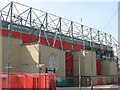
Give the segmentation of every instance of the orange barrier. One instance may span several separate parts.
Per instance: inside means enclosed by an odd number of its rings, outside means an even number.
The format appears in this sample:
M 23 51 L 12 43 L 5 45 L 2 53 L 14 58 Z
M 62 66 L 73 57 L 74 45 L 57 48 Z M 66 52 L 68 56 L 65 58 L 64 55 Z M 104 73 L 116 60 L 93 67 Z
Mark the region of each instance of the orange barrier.
M 41 89 L 43 90 L 47 89 L 48 90 L 52 90 L 50 89 L 55 90 L 56 90 L 56 74 L 46 74 L 44 71 L 44 74 L 34 74 L 18 73 L 10 73 L 9 80 L 9 88 L 12 89 L 31 89 L 38 90 L 38 88 L 41 90 Z M 1 74 L 0 72 L 0 84 L 1 82 L 0 86 L 0 89 L 7 89 L 8 87 L 8 74 L 6 72 L 2 72 Z

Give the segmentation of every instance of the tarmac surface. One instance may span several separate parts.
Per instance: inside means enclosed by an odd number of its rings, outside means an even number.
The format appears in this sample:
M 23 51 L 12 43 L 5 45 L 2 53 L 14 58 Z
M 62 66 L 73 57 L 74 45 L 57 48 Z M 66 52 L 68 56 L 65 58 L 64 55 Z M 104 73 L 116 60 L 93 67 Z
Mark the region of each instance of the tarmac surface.
M 97 86 L 93 86 L 93 90 L 120 90 L 120 85 L 95 85 Z M 89 87 L 80 87 L 82 88 L 76 87 L 57 87 L 57 89 L 55 90 L 91 90 L 91 89 L 90 85 Z

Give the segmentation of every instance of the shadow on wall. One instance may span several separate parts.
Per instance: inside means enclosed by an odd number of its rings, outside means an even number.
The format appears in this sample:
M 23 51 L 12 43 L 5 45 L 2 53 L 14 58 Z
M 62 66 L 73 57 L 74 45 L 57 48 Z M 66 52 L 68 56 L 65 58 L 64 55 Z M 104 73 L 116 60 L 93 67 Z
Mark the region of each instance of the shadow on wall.
M 56 71 L 56 75 L 59 77 L 65 78 L 65 51 L 59 49 L 53 48 L 52 47 L 41 44 L 35 43 L 27 45 L 28 44 L 22 44 L 21 46 L 22 40 L 14 38 L 12 38 L 11 55 L 11 60 L 10 60 L 12 68 L 11 72 L 16 72 L 33 73 L 39 73 L 39 69 L 38 65 L 39 61 L 39 44 L 40 46 L 40 50 L 41 54 L 40 59 L 42 64 L 44 64 L 44 66 L 42 70 L 40 71 L 43 72 L 45 67 L 48 68 L 50 67 L 50 63 L 52 67 L 56 67 L 58 70 Z M 8 54 L 8 37 L 4 37 L 3 35 L 2 40 L 2 58 L 3 56 L 2 61 L 2 66 L 3 70 L 1 71 L 6 72 L 7 72 L 7 69 L 4 68 L 7 66 L 8 60 L 7 56 Z M 52 63 L 49 62 L 49 59 L 51 59 Z
M 22 45 L 21 58 L 22 62 L 21 60 L 22 63 L 21 64 L 23 65 L 21 69 L 21 72 L 24 68 L 25 69 L 24 72 L 37 73 L 39 71 L 39 67 L 35 64 L 38 64 L 39 62 L 39 49 L 41 53 L 40 56 L 40 63 L 43 64 L 44 64 L 44 66 L 41 71 L 42 72 L 44 72 L 44 69 L 47 68 L 55 68 L 56 70 L 56 75 L 59 77 L 65 77 L 65 51 L 60 50 L 55 48 L 52 48 L 52 47 L 41 44 L 33 43 L 35 44 L 27 45 Z M 39 47 L 40 44 L 40 49 Z
M 30 73 L 39 73 L 39 69 L 38 65 L 39 61 L 38 63 L 39 58 L 38 60 L 39 56 L 38 53 L 39 55 L 38 51 L 39 53 L 38 44 L 34 44 L 36 45 L 22 45 L 21 48 L 22 46 L 21 51 L 21 64 L 20 62 L 21 66 L 20 70 L 21 72 Z
M 11 55 L 10 53 L 11 57 L 10 62 L 10 66 L 12 66 L 12 69 L 9 71 L 14 72 L 18 72 L 33 73 L 38 73 L 39 69 L 38 71 L 37 63 L 38 63 L 37 59 L 34 58 L 32 54 L 31 56 L 32 51 L 27 47 L 29 46 L 21 46 L 22 40 L 14 38 L 12 38 L 11 45 Z M 8 49 L 9 51 L 8 46 L 8 37 L 6 37 L 2 36 L 2 72 L 7 72 L 7 69 L 4 68 L 7 66 L 8 62 Z M 32 52 L 36 51 L 35 53 L 37 56 L 37 51 L 36 49 Z

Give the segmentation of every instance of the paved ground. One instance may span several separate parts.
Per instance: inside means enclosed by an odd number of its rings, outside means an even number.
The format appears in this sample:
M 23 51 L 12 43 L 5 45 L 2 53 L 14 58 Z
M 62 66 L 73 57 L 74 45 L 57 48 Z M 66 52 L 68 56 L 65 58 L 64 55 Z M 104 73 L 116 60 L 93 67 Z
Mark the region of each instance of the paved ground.
M 98 86 L 94 86 L 93 89 L 94 90 L 120 90 L 120 85 L 96 85 Z M 82 88 L 74 87 L 59 87 L 61 88 L 57 88 L 57 90 L 91 90 L 91 88 L 89 87 L 80 87 Z

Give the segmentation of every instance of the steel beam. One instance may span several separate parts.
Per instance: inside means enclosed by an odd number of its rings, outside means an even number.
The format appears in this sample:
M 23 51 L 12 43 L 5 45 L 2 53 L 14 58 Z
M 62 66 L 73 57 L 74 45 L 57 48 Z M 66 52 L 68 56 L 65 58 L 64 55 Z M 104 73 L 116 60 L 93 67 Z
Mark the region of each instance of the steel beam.
M 33 23 L 32 21 L 34 20 L 34 29 L 37 30 L 41 24 L 43 24 L 43 28 L 42 26 L 41 31 L 43 31 L 47 40 L 48 45 L 49 43 L 48 38 L 49 36 L 50 38 L 49 33 L 53 33 L 55 34 L 54 37 L 55 37 L 53 47 L 54 47 L 56 40 L 56 38 L 60 40 L 61 42 L 61 47 L 63 50 L 62 39 L 65 37 L 69 37 L 69 41 L 70 39 L 72 43 L 72 51 L 74 48 L 74 42 L 75 44 L 77 40 L 79 44 L 79 40 L 81 40 L 83 45 L 86 46 L 90 44 L 91 44 L 91 47 L 93 43 L 96 46 L 95 43 L 100 44 L 100 46 L 107 46 L 107 48 L 111 48 L 110 47 L 114 48 L 114 46 L 116 43 L 118 48 L 118 44 L 120 41 L 119 42 L 110 35 L 104 33 L 104 32 L 97 30 L 94 29 L 87 26 L 83 25 L 80 24 L 67 19 L 62 18 L 52 14 L 44 12 L 43 11 L 32 8 L 27 7 L 29 6 L 24 5 L 14 2 L 14 4 L 17 4 L 12 8 L 17 8 L 17 5 L 21 5 L 21 9 L 22 7 L 26 7 L 26 10 L 19 13 L 12 12 L 14 13 L 11 17 L 12 17 L 12 21 L 15 19 L 18 20 L 13 23 L 15 26 L 15 24 L 19 26 L 20 25 L 22 25 L 22 29 L 24 29 L 27 33 L 27 29 L 30 29 L 32 27 Z M 12 3 L 10 3 L 2 9 L 2 20 L 5 20 L 7 16 L 8 19 L 5 21 L 9 23 L 11 22 L 10 20 L 8 20 L 10 17 L 9 12 L 10 13 L 9 9 L 7 12 L 3 10 L 7 7 Z M 116 51 L 113 49 L 116 55 L 120 56 L 120 55 L 117 54 L 119 50 L 116 50 Z M 28 15 L 26 16 L 24 14 L 25 12 L 26 14 L 29 9 Z M 92 43 L 90 43 L 91 40 L 94 40 L 94 42 Z M 32 10 L 35 15 L 32 16 Z M 44 13 L 41 15 L 39 15 L 39 13 Z M 100 47 L 100 49 L 103 49 L 103 47 Z M 34 19 L 36 15 L 36 17 L 38 18 Z M 6 25 L 4 24 L 6 27 L 7 25 L 6 23 Z M 29 32 L 33 32 L 32 30 Z M 34 11 L 35 9 L 36 13 Z M 19 19 L 22 18 L 22 20 Z M 43 20 L 43 22 L 40 21 Z M 119 34 L 118 37 L 120 36 Z M 45 14 L 45 18 L 44 16 Z M 58 23 L 57 21 L 58 19 Z M 79 35 L 78 33 L 79 31 Z M 24 28 L 25 26 L 25 29 Z M 82 28 L 79 28 L 80 27 Z M 92 39 L 91 38 L 92 36 Z M 98 42 L 95 42 L 96 41 Z
M 10 9 L 10 26 L 9 31 L 8 44 L 8 63 L 7 67 L 8 73 L 8 90 L 10 86 L 9 80 L 10 82 L 10 73 L 11 59 L 11 54 L 12 42 L 11 44 L 12 36 L 12 22 L 13 24 L 12 20 L 13 8 L 13 2 L 11 2 Z
M 72 51 L 74 48 L 74 40 L 73 29 L 73 21 L 71 21 L 71 27 L 72 39 Z

